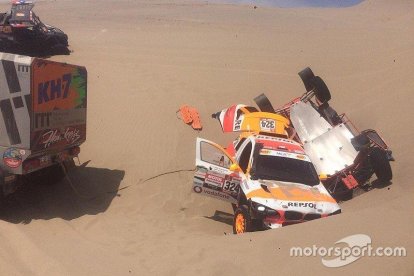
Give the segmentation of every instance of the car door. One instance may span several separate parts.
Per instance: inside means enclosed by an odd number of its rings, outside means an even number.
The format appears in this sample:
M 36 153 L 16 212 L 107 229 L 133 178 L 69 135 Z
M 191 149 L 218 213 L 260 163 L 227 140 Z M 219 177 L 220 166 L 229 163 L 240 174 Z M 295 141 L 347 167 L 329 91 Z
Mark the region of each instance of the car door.
M 240 191 L 241 173 L 238 165 L 234 159 L 221 147 L 215 143 L 201 138 L 197 138 L 196 145 L 196 169 L 193 184 L 193 192 L 197 193 L 201 195 L 207 196 L 232 203 L 237 203 L 238 198 Z

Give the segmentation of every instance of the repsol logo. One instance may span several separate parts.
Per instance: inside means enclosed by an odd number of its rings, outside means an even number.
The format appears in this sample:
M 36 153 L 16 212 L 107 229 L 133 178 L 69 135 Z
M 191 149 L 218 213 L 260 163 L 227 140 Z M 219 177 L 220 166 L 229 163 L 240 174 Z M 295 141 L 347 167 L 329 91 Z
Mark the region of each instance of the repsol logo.
M 69 93 L 69 89 L 71 84 L 72 79 L 72 75 L 70 73 L 64 75 L 60 78 L 57 79 L 44 82 L 38 84 L 38 104 L 46 103 L 53 100 L 62 98 L 63 99 L 67 98 Z
M 308 202 L 289 202 L 288 205 L 288 207 L 296 207 L 311 208 L 316 209 L 316 204 Z

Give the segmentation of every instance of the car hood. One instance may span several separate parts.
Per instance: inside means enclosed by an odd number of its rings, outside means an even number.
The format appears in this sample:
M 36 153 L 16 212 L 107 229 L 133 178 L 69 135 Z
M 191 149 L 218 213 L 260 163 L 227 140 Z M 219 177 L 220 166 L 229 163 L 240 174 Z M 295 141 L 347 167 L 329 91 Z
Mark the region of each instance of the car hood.
M 294 183 L 266 180 L 249 180 L 244 186 L 246 197 L 254 202 L 276 210 L 291 211 L 295 211 L 303 213 L 331 214 L 341 209 L 337 203 L 327 191 L 323 184 L 321 183 L 315 186 L 310 186 L 298 183 Z

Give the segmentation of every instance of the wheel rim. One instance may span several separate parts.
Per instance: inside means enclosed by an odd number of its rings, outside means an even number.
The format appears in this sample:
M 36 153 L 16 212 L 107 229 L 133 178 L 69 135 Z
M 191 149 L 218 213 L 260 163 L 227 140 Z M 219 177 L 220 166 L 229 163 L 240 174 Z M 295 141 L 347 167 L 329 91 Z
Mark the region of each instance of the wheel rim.
M 244 216 L 243 214 L 239 214 L 236 216 L 235 223 L 235 229 L 237 234 L 244 233 L 245 231 L 245 221 Z

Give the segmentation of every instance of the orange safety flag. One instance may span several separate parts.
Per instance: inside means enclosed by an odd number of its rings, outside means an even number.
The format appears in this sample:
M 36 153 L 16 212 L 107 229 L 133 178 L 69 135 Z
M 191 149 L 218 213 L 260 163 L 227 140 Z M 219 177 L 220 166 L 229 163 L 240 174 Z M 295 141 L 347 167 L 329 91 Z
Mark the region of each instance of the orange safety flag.
M 185 105 L 184 105 L 180 107 L 180 108 L 177 112 L 177 113 L 180 112 L 181 118 L 185 124 L 191 124 L 192 128 L 196 130 L 201 130 L 202 128 L 202 126 L 199 114 L 196 108 Z

